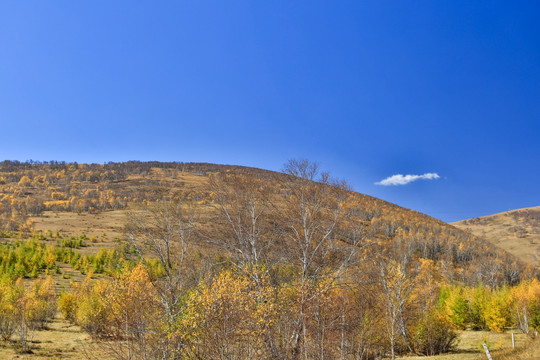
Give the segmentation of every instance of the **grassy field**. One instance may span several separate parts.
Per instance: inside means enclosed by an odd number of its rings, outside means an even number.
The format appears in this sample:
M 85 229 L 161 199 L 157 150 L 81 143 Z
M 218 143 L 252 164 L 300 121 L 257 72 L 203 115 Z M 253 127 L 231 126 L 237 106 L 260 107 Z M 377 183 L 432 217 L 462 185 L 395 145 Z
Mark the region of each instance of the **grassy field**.
M 91 247 L 92 252 L 96 252 L 100 248 L 114 248 L 116 245 L 115 240 L 124 238 L 123 229 L 127 221 L 126 210 L 117 210 L 113 211 L 108 211 L 96 214 L 87 213 L 59 212 L 46 211 L 40 216 L 32 218 L 35 230 L 45 232 L 51 231 L 54 233 L 58 232 L 64 235 L 72 235 L 77 236 L 83 233 L 87 235 L 89 239 L 93 237 L 96 241 L 91 243 L 87 242 Z
M 459 339 L 457 347 L 454 353 L 428 357 L 424 356 L 410 356 L 399 358 L 403 360 L 474 360 L 488 359 L 487 358 L 481 344 L 486 343 L 491 355 L 494 360 L 504 359 L 507 360 L 514 359 L 519 360 L 540 359 L 540 339 L 532 340 L 526 335 L 519 332 L 515 332 L 515 340 L 516 348 L 512 350 L 511 330 L 501 334 L 485 331 L 463 331 L 459 333 Z
M 36 331 L 34 336 L 35 344 L 31 354 L 18 353 L 14 346 L 0 343 L 0 359 L 19 359 L 24 360 L 51 359 L 74 359 L 97 358 L 101 360 L 107 360 L 106 353 L 90 339 L 89 335 L 84 332 L 78 326 L 74 326 L 57 316 L 47 330 Z M 424 356 L 410 356 L 399 358 L 403 360 L 474 360 L 487 359 L 482 349 L 482 343 L 486 342 L 494 360 L 507 360 L 514 359 L 519 360 L 540 359 L 540 339 L 532 340 L 526 335 L 519 333 L 515 333 L 516 339 L 516 349 L 512 351 L 511 338 L 511 331 L 500 334 L 482 331 L 464 331 L 459 333 L 459 341 L 456 352 L 449 354 L 428 357 Z
M 48 324 L 48 329 L 34 332 L 34 345 L 30 354 L 18 353 L 16 345 L 10 344 L 0 343 L 0 359 L 22 359 L 26 360 L 37 359 L 84 359 L 84 350 L 91 342 L 90 336 L 77 326 L 73 326 L 60 317 L 56 317 L 52 322 Z

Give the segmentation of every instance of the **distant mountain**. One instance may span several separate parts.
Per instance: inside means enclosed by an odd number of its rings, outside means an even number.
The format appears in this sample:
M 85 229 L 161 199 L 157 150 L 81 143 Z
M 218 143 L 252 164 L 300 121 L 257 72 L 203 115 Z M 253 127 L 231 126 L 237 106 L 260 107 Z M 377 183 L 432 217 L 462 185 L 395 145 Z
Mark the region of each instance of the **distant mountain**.
M 452 225 L 469 232 L 488 241 L 498 247 L 507 251 L 525 262 L 536 266 L 540 266 L 540 206 L 537 207 L 525 208 L 500 213 L 488 216 L 474 218 L 452 223 Z

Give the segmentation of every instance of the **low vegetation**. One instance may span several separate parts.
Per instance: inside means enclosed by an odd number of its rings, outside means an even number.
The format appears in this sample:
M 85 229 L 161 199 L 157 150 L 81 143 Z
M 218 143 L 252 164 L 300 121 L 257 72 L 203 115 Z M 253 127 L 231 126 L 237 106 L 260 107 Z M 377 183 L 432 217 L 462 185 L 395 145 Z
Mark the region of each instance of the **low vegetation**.
M 51 277 L 47 276 L 44 281 L 36 280 L 26 285 L 21 277 L 16 282 L 8 277 L 1 277 L 0 296 L 0 336 L 5 341 L 9 341 L 16 333 L 17 341 L 16 345 L 22 353 L 31 352 L 35 330 L 44 328 L 49 320 L 53 318 L 57 311 L 56 303 L 57 297 L 54 288 L 54 284 Z

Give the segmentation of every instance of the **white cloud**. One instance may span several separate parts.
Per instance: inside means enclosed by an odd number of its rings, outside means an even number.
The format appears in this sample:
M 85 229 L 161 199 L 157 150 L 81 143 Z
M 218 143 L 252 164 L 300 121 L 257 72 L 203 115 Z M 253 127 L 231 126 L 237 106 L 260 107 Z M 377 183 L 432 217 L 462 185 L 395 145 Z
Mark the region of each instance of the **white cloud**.
M 380 181 L 375 183 L 375 185 L 390 186 L 405 185 L 420 179 L 425 180 L 429 180 L 438 179 L 441 177 L 436 173 L 426 173 L 422 175 L 405 175 L 399 174 L 393 175 Z

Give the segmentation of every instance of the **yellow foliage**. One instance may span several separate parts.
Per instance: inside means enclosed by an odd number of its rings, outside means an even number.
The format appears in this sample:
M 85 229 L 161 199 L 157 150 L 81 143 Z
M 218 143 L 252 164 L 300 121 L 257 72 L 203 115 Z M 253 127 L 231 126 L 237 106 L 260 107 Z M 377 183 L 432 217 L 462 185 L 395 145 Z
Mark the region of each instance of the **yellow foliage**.
M 60 311 L 66 320 L 75 322 L 76 306 L 77 306 L 76 301 L 75 295 L 72 293 L 62 293 L 59 298 L 58 303 L 58 307 Z
M 46 207 L 51 208 L 65 208 L 67 209 L 69 205 L 69 200 L 52 200 L 50 201 L 45 201 L 44 204 Z
M 178 325 L 178 330 L 182 329 L 186 333 L 190 333 L 189 329 L 204 329 L 207 336 L 226 336 L 223 332 L 226 328 L 229 336 L 247 339 L 251 342 L 259 343 L 264 330 L 272 325 L 277 315 L 277 308 L 274 290 L 265 274 L 255 271 L 237 272 L 226 270 L 221 272 L 214 278 L 205 283 L 200 284 L 198 288 L 190 294 L 187 307 L 187 312 Z M 204 340 L 194 332 L 192 341 L 196 343 Z
M 492 294 L 491 298 L 486 307 L 485 312 L 485 316 L 486 324 L 491 331 L 502 332 L 506 326 L 510 325 L 510 320 L 509 301 L 508 290 L 504 289 L 500 289 L 497 293 Z
M 31 181 L 29 177 L 25 175 L 21 177 L 18 183 L 18 185 L 23 186 L 27 186 L 31 184 Z
M 66 196 L 66 194 L 62 192 L 53 191 L 52 193 L 51 191 L 51 200 L 65 200 Z

